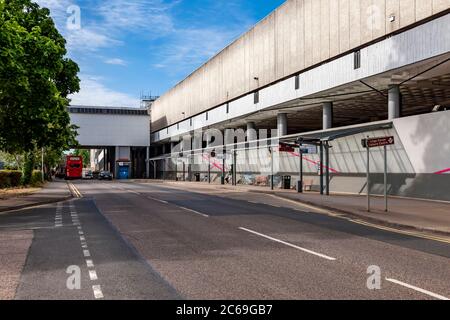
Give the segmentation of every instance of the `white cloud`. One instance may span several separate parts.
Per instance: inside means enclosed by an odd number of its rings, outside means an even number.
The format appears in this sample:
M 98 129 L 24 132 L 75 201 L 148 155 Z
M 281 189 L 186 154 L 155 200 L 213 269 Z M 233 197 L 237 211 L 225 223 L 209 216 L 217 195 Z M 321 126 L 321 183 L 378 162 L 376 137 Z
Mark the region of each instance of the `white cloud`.
M 113 65 L 126 66 L 127 64 L 127 62 L 119 58 L 111 58 L 113 59 L 108 59 L 104 61 L 105 63 Z
M 111 0 L 106 2 L 102 1 L 98 6 L 97 13 L 101 15 L 102 19 L 102 24 L 108 29 L 124 30 L 128 32 L 142 33 L 149 38 L 157 38 L 174 31 L 174 23 L 172 17 L 168 11 L 180 1 L 176 0 L 167 2 L 162 0 L 143 0 L 139 1 L 121 0 Z
M 139 107 L 140 103 L 140 100 L 129 95 L 109 89 L 101 82 L 102 78 L 89 75 L 81 75 L 81 88 L 80 92 L 71 96 L 72 101 L 71 104 L 74 105 L 100 106 L 117 107 Z
M 152 65 L 152 67 L 162 69 L 167 68 L 169 72 L 174 73 L 181 71 L 186 71 L 198 67 L 216 54 L 231 42 L 240 32 L 236 30 L 221 30 L 216 28 L 204 29 L 199 28 L 197 29 L 185 29 L 177 30 L 173 38 L 155 53 L 153 61 L 158 61 Z

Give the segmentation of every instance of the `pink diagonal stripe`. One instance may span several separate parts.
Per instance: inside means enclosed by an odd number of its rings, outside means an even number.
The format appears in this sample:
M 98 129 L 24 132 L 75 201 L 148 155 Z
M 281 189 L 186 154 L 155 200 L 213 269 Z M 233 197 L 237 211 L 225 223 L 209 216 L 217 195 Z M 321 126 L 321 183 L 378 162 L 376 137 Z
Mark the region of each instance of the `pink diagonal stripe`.
M 319 161 L 317 162 L 310 159 L 304 156 L 303 159 L 307 161 L 316 165 L 319 165 L 320 162 Z M 300 157 L 300 154 L 295 152 L 291 152 L 289 153 L 297 157 Z M 330 167 L 330 168 L 328 169 L 334 173 L 339 173 L 338 171 Z M 322 167 L 326 169 L 327 167 L 328 166 L 322 165 Z
M 441 174 L 450 173 L 450 168 L 449 168 L 442 170 L 435 173 L 436 174 L 440 175 Z

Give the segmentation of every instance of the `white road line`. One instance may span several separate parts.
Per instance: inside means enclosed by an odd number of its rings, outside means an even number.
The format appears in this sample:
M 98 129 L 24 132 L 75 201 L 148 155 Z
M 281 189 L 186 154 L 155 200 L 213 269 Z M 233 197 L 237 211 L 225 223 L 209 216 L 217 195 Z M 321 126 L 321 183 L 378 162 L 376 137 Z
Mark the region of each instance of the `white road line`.
M 89 250 L 83 250 L 83 253 L 85 257 L 90 257 L 91 256 Z
M 103 299 L 104 297 L 103 292 L 102 294 L 101 286 L 99 285 L 95 285 L 93 286 L 92 286 L 94 294 L 94 297 L 97 299 Z
M 85 241 L 86 240 L 84 236 L 80 236 L 80 241 Z
M 423 289 L 394 279 L 388 278 L 385 279 L 388 281 L 397 284 L 416 291 L 420 292 L 424 294 L 440 300 L 450 300 L 450 299 L 446 297 Z
M 89 248 L 88 247 L 87 244 L 82 244 L 82 248 L 85 249 Z
M 95 270 L 89 270 L 89 276 L 91 281 L 95 281 L 99 279 L 98 278 L 97 274 Z
M 169 202 L 164 200 L 159 199 L 148 196 L 147 198 L 150 200 L 156 201 L 161 203 L 168 204 L 169 204 Z
M 198 215 L 200 215 L 204 217 L 209 218 L 209 215 L 207 215 L 197 211 L 184 207 L 178 206 L 180 208 L 187 211 L 194 213 Z
M 82 231 L 77 232 L 80 234 L 78 235 L 84 235 L 84 232 Z
M 90 268 L 94 268 L 94 264 L 92 260 L 86 260 L 87 267 Z
M 252 230 L 240 227 L 239 229 L 259 236 L 285 245 L 299 250 L 320 257 L 331 261 L 335 261 L 337 259 L 332 257 L 309 250 L 295 245 L 275 238 L 262 234 Z

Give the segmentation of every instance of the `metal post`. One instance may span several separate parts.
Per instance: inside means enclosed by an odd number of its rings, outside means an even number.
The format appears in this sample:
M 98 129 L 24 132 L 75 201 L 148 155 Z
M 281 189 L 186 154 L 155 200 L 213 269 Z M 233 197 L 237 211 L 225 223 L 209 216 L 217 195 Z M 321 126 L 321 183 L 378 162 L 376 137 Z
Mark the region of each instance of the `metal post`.
M 303 193 L 303 157 L 303 151 L 301 145 L 299 147 L 299 153 L 300 161 L 299 159 L 300 164 L 299 179 L 298 189 L 298 193 Z
M 233 156 L 233 185 L 237 186 L 237 153 L 234 149 Z
M 329 142 L 327 141 L 325 145 L 326 159 L 326 195 L 329 196 L 330 194 L 330 172 L 329 165 L 330 167 L 329 150 Z
M 274 190 L 274 148 L 271 147 L 270 149 L 271 157 L 271 190 Z
M 154 178 L 156 181 L 157 177 L 157 163 L 156 161 L 157 160 L 153 161 L 154 171 Z
M 384 189 L 385 207 L 385 212 L 388 212 L 388 198 L 387 181 L 388 177 L 387 176 L 387 165 L 388 167 L 387 160 L 387 146 L 384 146 Z
M 150 179 L 150 147 L 147 147 L 146 150 L 146 178 L 149 179 Z
M 42 181 L 43 183 L 45 179 L 44 170 L 44 148 L 42 148 L 41 153 L 41 175 Z
M 324 182 L 323 171 L 324 153 L 323 143 L 321 140 L 320 145 L 320 169 L 319 167 L 320 175 L 320 194 L 323 195 L 324 193 Z
M 185 161 L 183 161 L 183 182 L 187 181 L 186 180 L 186 174 L 185 169 L 186 171 L 185 165 Z
M 211 155 L 209 155 L 208 160 L 208 182 L 210 185 L 211 181 Z
M 367 211 L 369 212 L 371 211 L 370 202 L 371 198 L 370 200 L 370 149 L 367 145 L 366 149 L 367 147 Z
M 226 152 L 224 148 L 223 152 L 222 167 L 222 175 L 221 184 L 224 185 L 225 183 L 225 174 L 226 158 Z

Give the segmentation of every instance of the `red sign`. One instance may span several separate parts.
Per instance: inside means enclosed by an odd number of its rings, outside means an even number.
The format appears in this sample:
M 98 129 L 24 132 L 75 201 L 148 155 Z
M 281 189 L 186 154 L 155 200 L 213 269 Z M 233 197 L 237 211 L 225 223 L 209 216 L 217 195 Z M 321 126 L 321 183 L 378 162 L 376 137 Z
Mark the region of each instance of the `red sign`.
M 366 141 L 366 147 L 371 148 L 388 146 L 389 145 L 394 145 L 395 143 L 395 138 L 393 137 L 382 137 L 378 138 L 374 138 L 368 139 Z
M 279 148 L 279 152 L 294 152 L 295 150 L 296 149 L 292 146 L 285 144 L 280 144 Z

